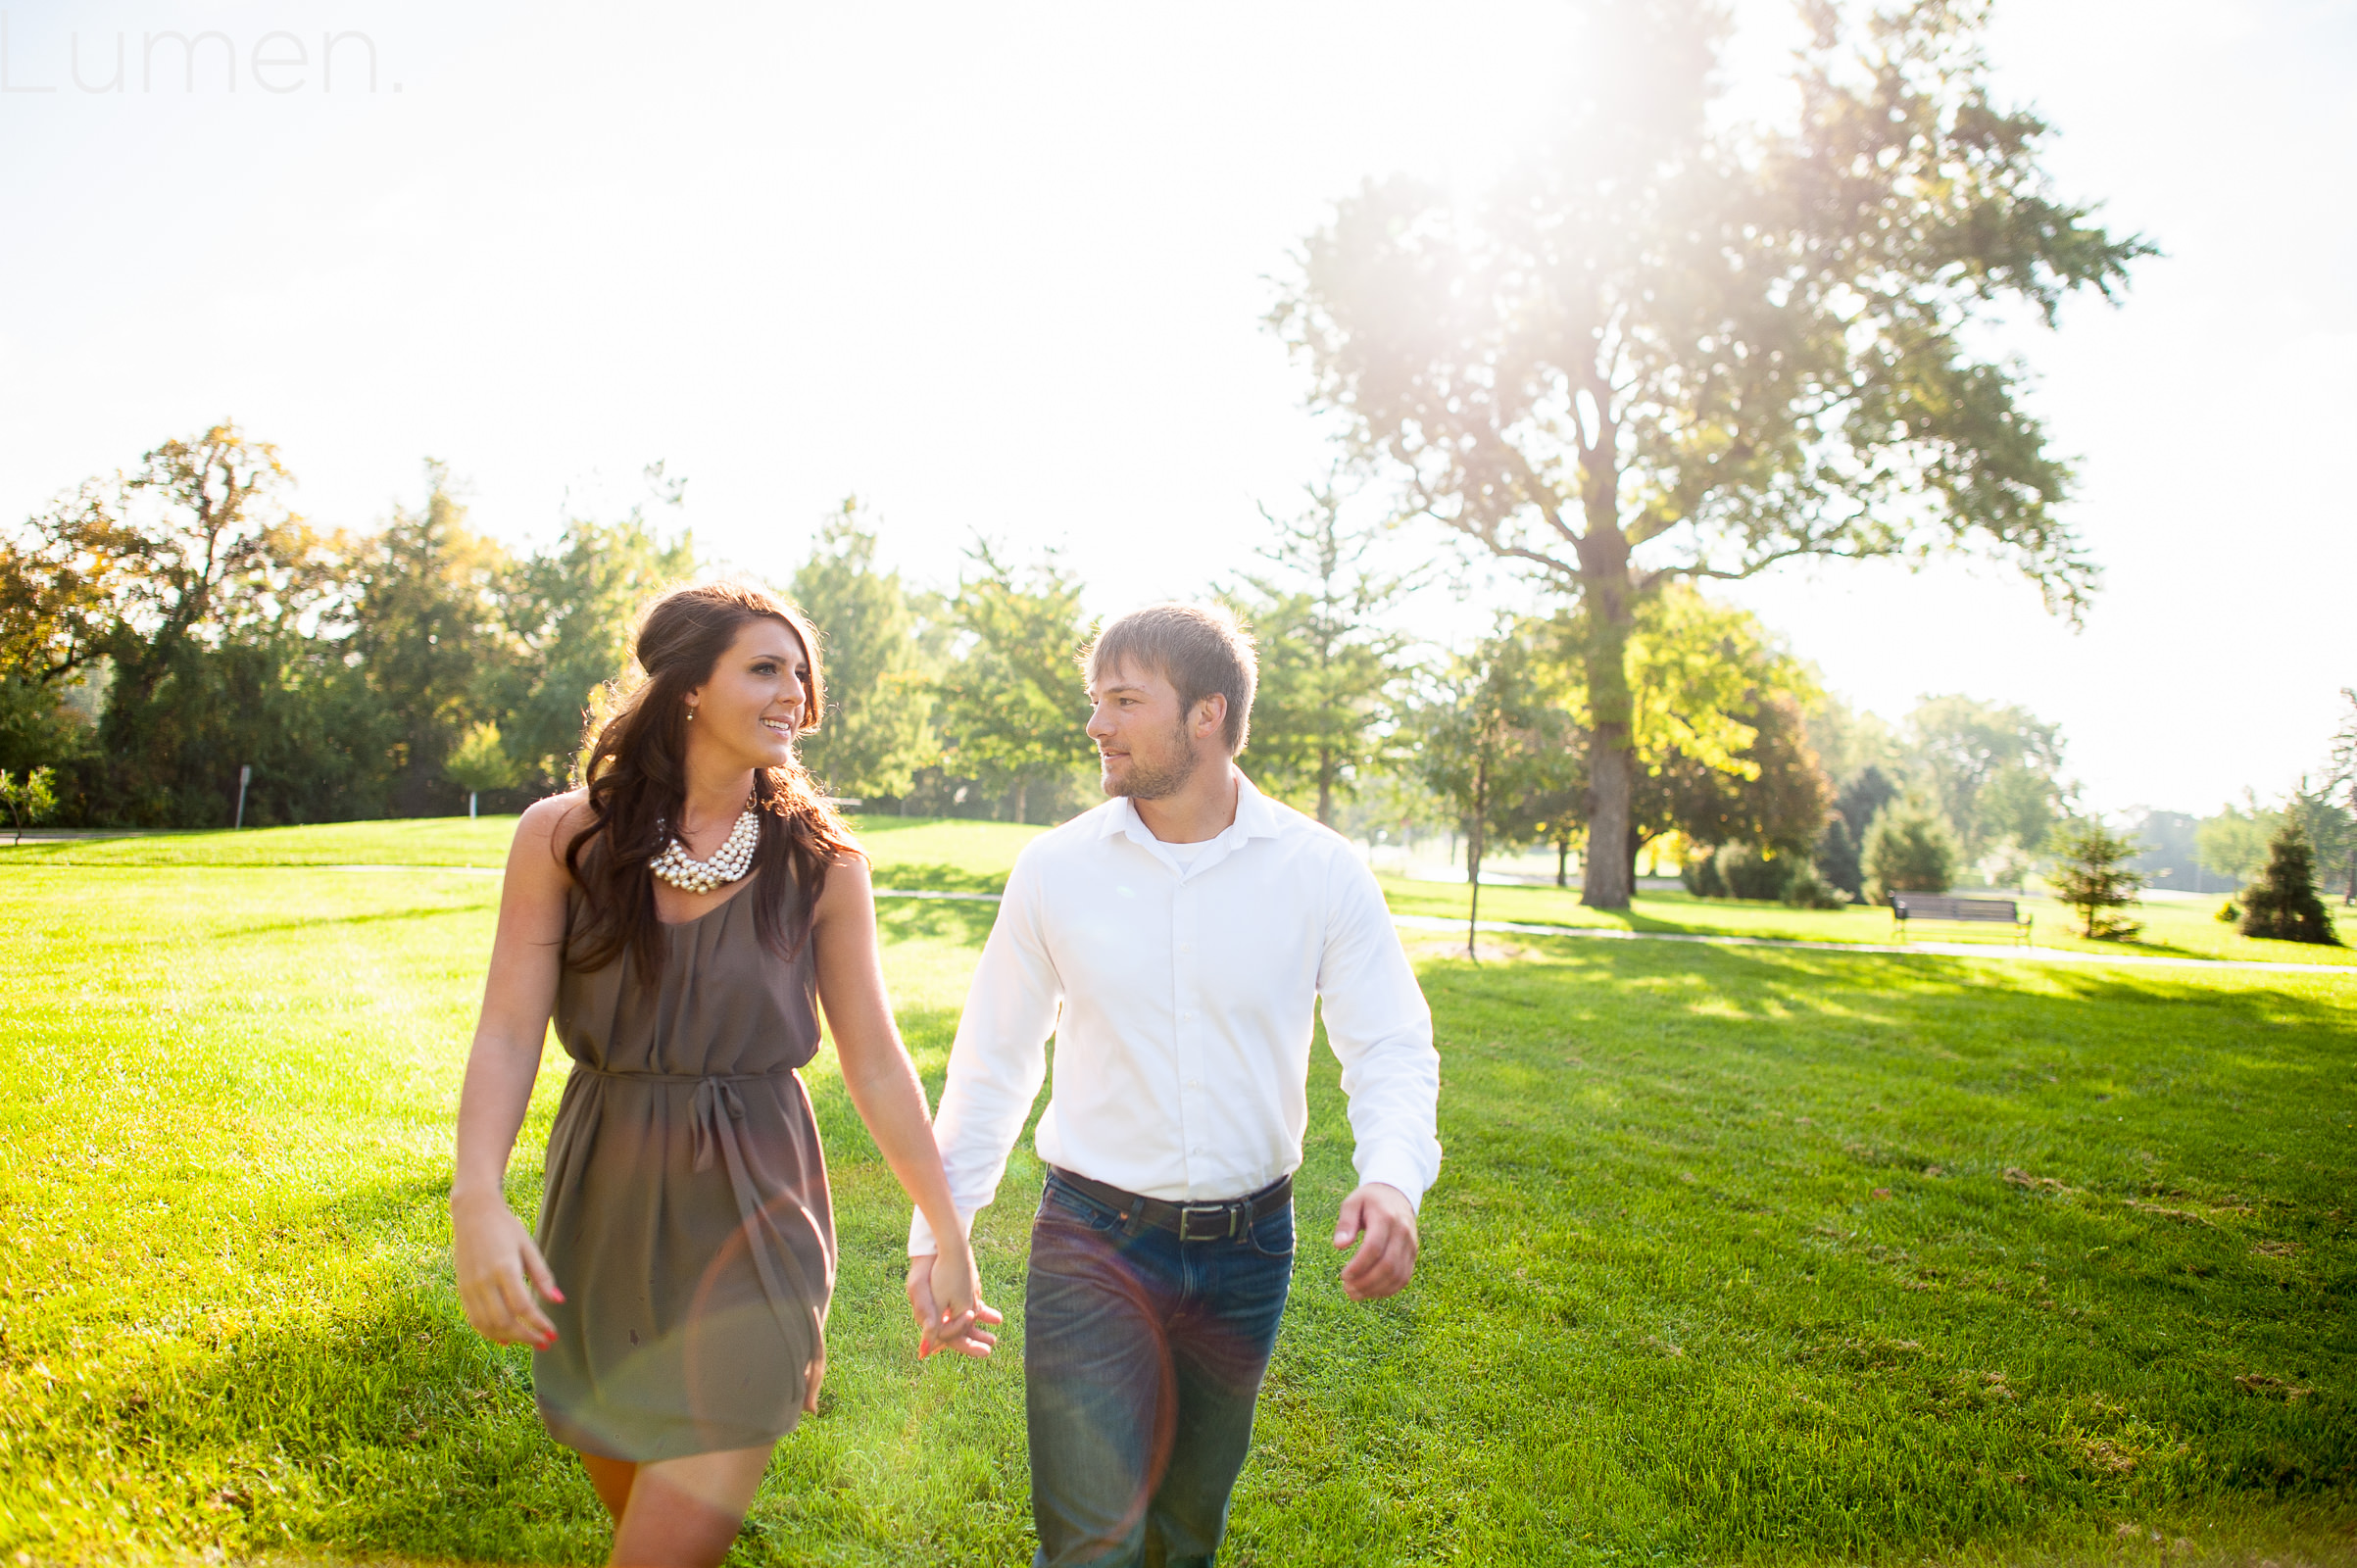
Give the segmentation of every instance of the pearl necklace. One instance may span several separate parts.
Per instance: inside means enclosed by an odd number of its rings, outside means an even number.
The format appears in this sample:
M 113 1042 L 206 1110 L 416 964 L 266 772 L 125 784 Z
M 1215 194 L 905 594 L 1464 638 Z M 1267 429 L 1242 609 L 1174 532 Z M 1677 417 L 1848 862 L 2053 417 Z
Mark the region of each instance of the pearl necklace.
M 756 810 L 749 805 L 739 817 L 727 840 L 707 861 L 690 858 L 682 842 L 672 835 L 665 849 L 650 863 L 652 874 L 685 893 L 702 894 L 742 878 L 748 872 L 758 841 L 759 822 Z

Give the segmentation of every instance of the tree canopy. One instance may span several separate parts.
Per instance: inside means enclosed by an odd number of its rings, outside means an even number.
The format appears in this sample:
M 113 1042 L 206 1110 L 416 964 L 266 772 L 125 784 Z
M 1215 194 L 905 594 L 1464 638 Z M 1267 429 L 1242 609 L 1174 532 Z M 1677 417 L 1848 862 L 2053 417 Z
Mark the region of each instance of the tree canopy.
M 1596 8 L 1577 122 L 1498 187 L 1473 202 L 1402 176 L 1368 184 L 1306 241 L 1298 275 L 1270 318 L 1310 368 L 1314 404 L 1343 416 L 1355 457 L 1398 477 L 1403 504 L 1580 603 L 1588 629 L 1593 842 L 1620 843 L 1629 827 L 1635 773 L 1628 646 L 1640 603 L 1674 580 L 1743 578 L 1794 558 L 1909 557 L 1968 547 L 2016 564 L 2059 612 L 2077 614 L 2096 574 L 2061 514 L 2073 477 L 2021 395 L 2022 368 L 1988 347 L 1982 329 L 2012 304 L 2050 326 L 2073 291 L 2114 295 L 2150 243 L 2107 232 L 2089 207 L 2058 196 L 2040 162 L 2049 127 L 1991 97 L 1977 5 L 1931 3 L 1855 16 L 1831 3 L 1808 8 L 1811 32 L 1793 67 L 1797 108 L 1789 123 L 1732 125 L 1710 103 L 1725 13 L 1702 0 Z M 1627 872 L 1596 861 L 1586 902 L 1626 905 Z

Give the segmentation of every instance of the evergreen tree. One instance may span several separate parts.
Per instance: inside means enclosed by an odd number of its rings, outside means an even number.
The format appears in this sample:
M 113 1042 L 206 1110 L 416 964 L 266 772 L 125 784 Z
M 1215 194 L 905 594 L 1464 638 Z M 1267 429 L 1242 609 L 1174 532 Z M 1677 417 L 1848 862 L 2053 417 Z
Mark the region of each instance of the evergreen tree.
M 1852 836 L 1845 816 L 1838 810 L 1831 813 L 1815 847 L 1814 861 L 1818 875 L 1828 884 L 1856 898 L 1863 895 L 1864 873 L 1857 840 Z
M 801 750 L 807 765 L 837 795 L 863 799 L 903 797 L 909 791 L 916 769 L 937 760 L 941 752 L 931 724 L 933 700 L 913 613 L 897 572 L 880 571 L 875 564 L 876 536 L 856 497 L 848 497 L 824 526 L 816 547 L 793 577 L 790 593 L 819 633 L 829 710 Z
M 631 641 L 637 612 L 663 588 L 691 574 L 695 567 L 692 538 L 684 531 L 663 537 L 649 519 L 647 501 L 641 500 L 616 522 L 570 516 L 556 546 L 533 557 L 516 575 L 508 618 L 530 656 L 518 666 L 529 675 L 530 685 L 508 709 L 504 728 L 508 750 L 535 772 L 541 788 L 563 789 L 583 750 L 586 721 L 600 689 L 622 679 L 631 662 Z M 660 461 L 642 470 L 654 505 L 674 509 L 682 504 L 685 480 L 666 476 Z
M 415 512 L 399 508 L 364 555 L 353 648 L 398 732 L 386 761 L 392 803 L 399 815 L 436 814 L 457 805 L 443 766 L 468 726 L 511 709 L 522 679 L 527 656 L 510 624 L 507 604 L 519 574 L 500 544 L 472 529 L 445 465 L 426 461 L 426 502 Z
M 1943 892 L 1952 882 L 1958 852 L 1954 837 L 1943 820 L 1921 800 L 1903 797 L 1879 812 L 1867 833 L 1864 861 L 1867 876 L 1866 893 L 1869 902 L 1883 904 L 1892 892 Z
M 1085 731 L 1085 684 L 1077 660 L 1092 631 L 1081 606 L 1082 585 L 1051 548 L 1025 571 L 1000 560 L 990 541 L 979 539 L 967 553 L 972 567 L 961 580 L 953 612 L 963 646 L 939 682 L 945 733 L 951 745 L 947 766 L 1005 793 L 1015 821 L 1030 821 L 1035 786 L 1044 792 L 1091 760 L 1095 748 Z
M 1337 800 L 1354 793 L 1360 774 L 1374 760 L 1391 708 L 1404 638 L 1376 624 L 1411 585 L 1409 578 L 1381 571 L 1372 559 L 1380 528 L 1351 528 L 1341 521 L 1342 498 L 1330 482 L 1308 488 L 1311 509 L 1288 520 L 1262 512 L 1275 536 L 1259 553 L 1279 569 L 1276 575 L 1249 575 L 1224 596 L 1254 636 L 1258 653 L 1258 679 L 1248 750 L 1238 762 L 1257 786 L 1276 796 L 1313 803 L 1319 822 L 1332 826 Z
M 2110 912 L 2133 904 L 2144 881 L 2141 873 L 2129 868 L 2128 864 L 2143 848 L 2132 835 L 2113 833 L 2096 820 L 2066 824 L 2054 831 L 2048 847 L 2058 859 L 2048 877 L 2058 901 L 2080 911 L 2083 936 L 2090 940 L 2129 940 L 2140 933 L 2142 925 Z
M 2269 860 L 2258 881 L 2244 892 L 2240 931 L 2244 936 L 2337 946 L 2343 945 L 2316 889 L 2312 849 L 2298 821 L 2287 816 L 2269 845 Z
M 1844 820 L 1852 844 L 1861 847 L 1876 816 L 1901 792 L 1880 765 L 1869 764 L 1842 786 L 1837 796 L 1835 808 Z

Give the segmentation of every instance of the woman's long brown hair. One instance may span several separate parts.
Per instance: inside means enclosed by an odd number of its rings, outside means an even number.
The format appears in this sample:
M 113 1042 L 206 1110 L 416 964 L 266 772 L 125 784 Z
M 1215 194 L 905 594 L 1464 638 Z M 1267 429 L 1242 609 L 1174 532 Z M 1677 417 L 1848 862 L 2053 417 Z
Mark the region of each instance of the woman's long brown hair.
M 633 679 L 598 731 L 582 769 L 591 820 L 566 845 L 565 864 L 584 893 L 587 919 L 568 935 L 565 962 L 594 971 L 628 952 L 643 982 L 659 977 L 664 958 L 663 931 L 657 915 L 651 865 L 682 817 L 686 785 L 686 694 L 707 682 L 744 625 L 761 619 L 775 619 L 796 633 L 808 662 L 810 676 L 801 734 L 816 728 L 824 708 L 818 638 L 798 609 L 760 587 L 733 581 L 673 588 L 648 608 L 635 638 Z M 751 867 L 757 939 L 781 957 L 791 957 L 806 937 L 829 867 L 838 856 L 861 853 L 857 841 L 798 760 L 753 773 L 760 833 Z M 788 887 L 801 893 L 792 920 L 788 916 Z

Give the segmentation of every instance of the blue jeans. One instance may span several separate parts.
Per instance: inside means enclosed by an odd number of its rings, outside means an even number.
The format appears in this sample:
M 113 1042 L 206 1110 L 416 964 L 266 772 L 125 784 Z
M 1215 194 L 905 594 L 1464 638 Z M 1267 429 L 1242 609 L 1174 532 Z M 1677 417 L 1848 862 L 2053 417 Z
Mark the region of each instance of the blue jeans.
M 1025 1303 L 1025 1374 L 1037 1568 L 1165 1568 L 1212 1563 L 1226 1525 L 1231 1492 L 1249 1447 L 1255 1397 L 1269 1362 L 1289 1287 L 1295 1242 L 1291 1205 L 1259 1218 L 1237 1240 L 1192 1241 L 1121 1216 L 1051 1173 L 1034 1225 Z

